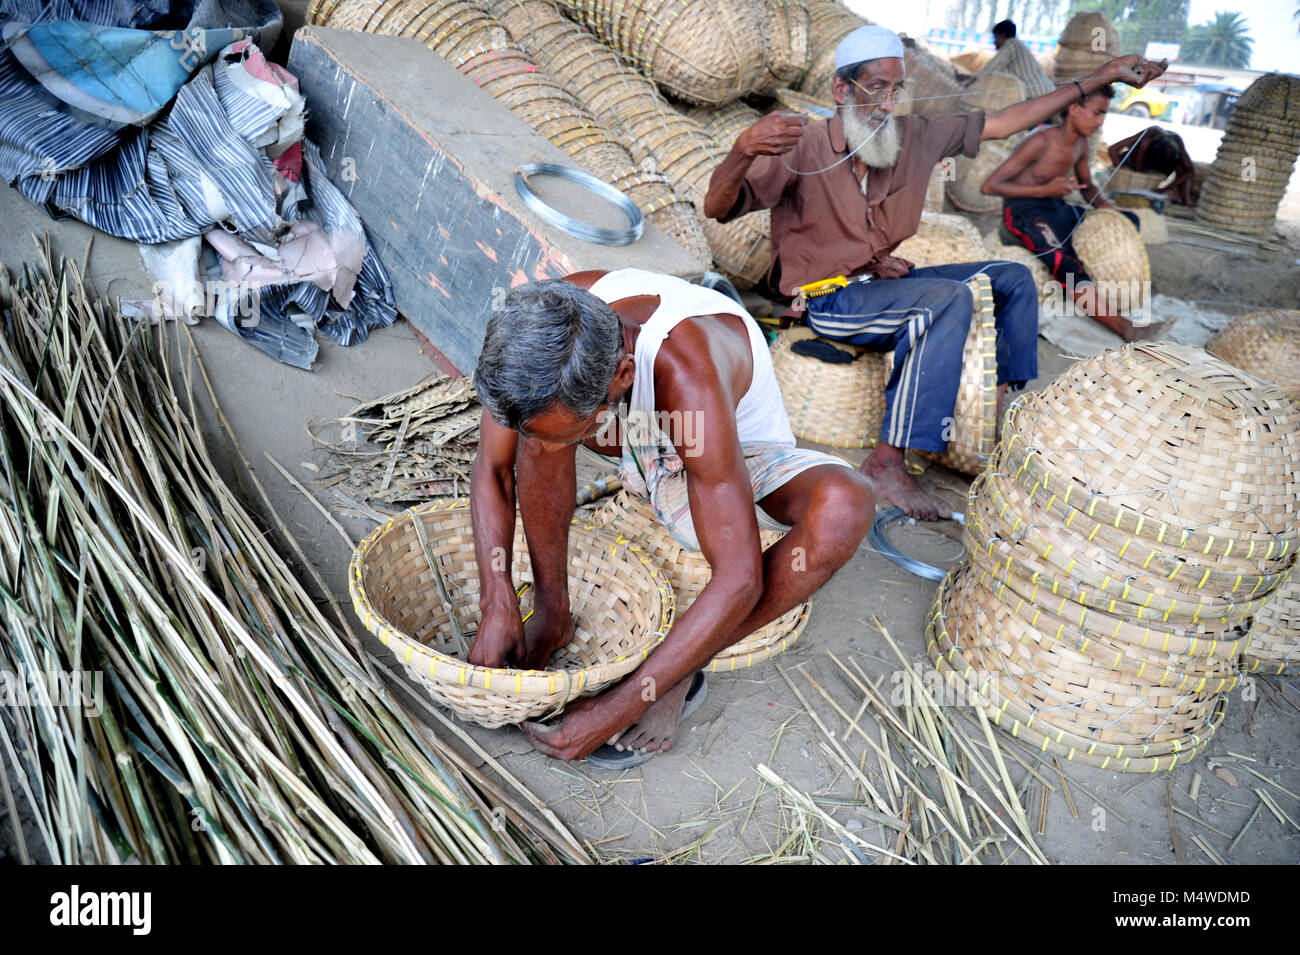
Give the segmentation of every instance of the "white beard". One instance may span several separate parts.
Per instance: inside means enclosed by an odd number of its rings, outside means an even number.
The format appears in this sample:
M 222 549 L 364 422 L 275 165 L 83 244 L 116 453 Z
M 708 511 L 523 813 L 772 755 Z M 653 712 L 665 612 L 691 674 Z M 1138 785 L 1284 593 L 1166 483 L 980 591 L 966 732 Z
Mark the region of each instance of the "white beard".
M 864 118 L 857 109 L 847 108 L 842 111 L 843 125 L 846 143 L 851 151 L 870 168 L 884 169 L 894 166 L 901 152 L 901 129 L 891 114 L 878 128 L 873 129 L 868 119 Z

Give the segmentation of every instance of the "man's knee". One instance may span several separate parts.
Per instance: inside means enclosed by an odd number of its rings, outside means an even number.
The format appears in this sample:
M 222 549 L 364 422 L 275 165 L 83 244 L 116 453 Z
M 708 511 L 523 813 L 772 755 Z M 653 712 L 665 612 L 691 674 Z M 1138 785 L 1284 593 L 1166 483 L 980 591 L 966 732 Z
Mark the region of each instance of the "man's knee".
M 815 484 L 804 518 L 819 541 L 827 548 L 827 558 L 835 560 L 837 566 L 845 562 L 866 536 L 874 516 L 874 499 L 868 480 L 854 468 L 838 467 Z

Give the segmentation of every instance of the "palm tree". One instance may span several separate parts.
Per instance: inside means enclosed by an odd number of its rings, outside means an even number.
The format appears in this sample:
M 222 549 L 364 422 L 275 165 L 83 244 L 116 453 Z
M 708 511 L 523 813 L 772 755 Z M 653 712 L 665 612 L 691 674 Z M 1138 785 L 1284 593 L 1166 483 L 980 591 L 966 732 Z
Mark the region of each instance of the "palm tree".
M 1217 12 L 1214 20 L 1189 28 L 1182 49 L 1180 58 L 1186 62 L 1210 66 L 1244 68 L 1249 65 L 1253 43 L 1241 14 L 1237 12 Z

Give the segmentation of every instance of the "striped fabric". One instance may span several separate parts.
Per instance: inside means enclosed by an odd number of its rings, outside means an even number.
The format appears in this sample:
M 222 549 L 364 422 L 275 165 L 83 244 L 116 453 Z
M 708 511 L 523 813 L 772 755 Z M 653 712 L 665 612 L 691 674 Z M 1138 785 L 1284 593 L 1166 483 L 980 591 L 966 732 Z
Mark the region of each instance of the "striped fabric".
M 325 175 L 315 146 L 303 139 L 304 170 L 302 182 L 288 188 L 262 144 L 285 112 L 283 104 L 269 102 L 251 91 L 242 73 L 241 44 L 207 52 L 210 58 L 178 91 L 162 117 L 142 127 L 112 123 L 59 100 L 31 75 L 6 42 L 0 42 L 0 175 L 55 218 L 76 218 L 115 236 L 146 244 L 163 243 L 222 228 L 271 253 L 294 221 L 311 220 L 328 233 L 351 234 L 366 253 L 353 293 L 341 302 L 310 281 L 261 288 L 256 323 L 219 302 L 214 317 L 249 343 L 297 367 L 309 368 L 317 352 L 312 326 L 344 346 L 364 341 L 370 329 L 391 324 L 396 316 L 389 279 L 370 245 L 356 213 Z M 258 25 L 254 33 L 272 43 L 279 30 L 279 14 L 272 0 L 217 0 L 175 5 L 171 14 L 164 3 L 57 0 L 47 8 L 35 0 L 0 0 L 6 39 L 23 24 L 61 17 L 105 25 L 213 31 L 212 36 L 228 35 L 227 27 Z M 220 262 L 209 249 L 207 278 L 220 278 Z M 97 91 L 112 86 L 96 82 Z

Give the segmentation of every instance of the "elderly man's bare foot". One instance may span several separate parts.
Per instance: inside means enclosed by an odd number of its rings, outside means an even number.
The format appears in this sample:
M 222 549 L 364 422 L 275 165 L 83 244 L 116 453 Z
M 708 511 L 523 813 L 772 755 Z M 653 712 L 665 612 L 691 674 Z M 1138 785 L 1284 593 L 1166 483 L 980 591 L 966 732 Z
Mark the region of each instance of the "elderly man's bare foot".
M 952 511 L 922 489 L 906 471 L 902 451 L 882 442 L 876 446 L 863 462 L 859 469 L 871 482 L 876 493 L 885 497 L 910 517 L 925 520 L 937 520 L 948 517 Z
M 644 752 L 667 751 L 672 747 L 681 719 L 686 695 L 692 685 L 692 677 L 682 680 L 650 707 L 638 722 L 625 731 L 614 745 L 620 751 L 630 750 Z

